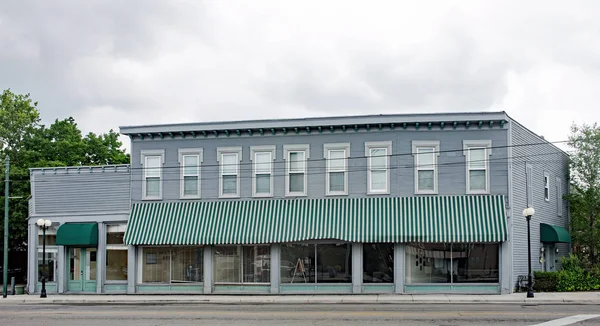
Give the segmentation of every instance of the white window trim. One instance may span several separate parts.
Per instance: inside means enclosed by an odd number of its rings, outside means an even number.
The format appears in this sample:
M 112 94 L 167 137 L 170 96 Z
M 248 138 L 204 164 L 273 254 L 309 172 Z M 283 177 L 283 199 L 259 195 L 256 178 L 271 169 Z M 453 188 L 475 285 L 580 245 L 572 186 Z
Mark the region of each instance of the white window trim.
M 160 180 L 159 187 L 159 196 L 146 196 L 146 172 L 145 168 L 146 162 L 146 157 L 155 156 L 160 156 L 161 158 L 160 160 L 163 165 L 165 164 L 165 150 L 141 150 L 141 159 L 140 163 L 142 166 L 142 200 L 162 200 L 163 194 L 163 169 L 161 165 L 159 175 Z
M 544 199 L 546 202 L 550 202 L 550 176 L 548 172 L 544 171 L 543 176 L 544 174 Z M 546 197 L 546 189 L 548 190 L 547 194 L 549 195 Z
M 365 142 L 365 156 L 367 159 L 367 194 L 369 195 L 390 194 L 390 158 L 392 154 L 392 141 L 383 141 L 379 142 Z M 371 165 L 370 150 L 378 148 L 385 148 L 387 152 L 386 153 L 386 190 L 372 190 L 371 175 Z
M 492 140 L 463 140 L 463 155 L 465 156 L 466 180 L 466 194 L 489 194 L 490 190 L 490 172 L 489 161 L 488 157 L 492 155 Z M 485 154 L 486 188 L 485 190 L 470 190 L 469 165 L 469 148 L 485 148 L 486 153 Z
M 237 177 L 236 179 L 237 183 L 236 188 L 236 194 L 223 194 L 222 173 L 222 158 L 221 160 L 223 154 L 236 154 L 239 162 L 242 162 L 242 146 L 236 147 L 217 147 L 217 160 L 219 163 L 219 198 L 240 198 L 240 167 L 239 163 L 236 167 L 236 173 Z
M 526 167 L 525 181 L 526 185 L 526 201 L 527 207 L 533 207 L 533 184 L 532 186 L 533 180 L 533 168 L 531 164 L 527 163 L 526 163 L 525 167 Z
M 203 148 L 183 148 L 178 150 L 178 162 L 180 165 L 180 199 L 197 199 L 201 198 L 201 167 L 203 160 Z M 198 170 L 198 193 L 195 195 L 185 195 L 184 192 L 184 161 L 183 157 L 190 155 L 198 155 L 198 165 L 199 163 Z
M 283 149 L 284 153 L 283 159 L 288 162 L 289 158 L 289 154 L 292 152 L 305 152 L 304 177 L 304 192 L 289 192 L 289 164 L 285 163 L 285 196 L 292 196 L 296 197 L 303 196 L 307 196 L 307 190 L 308 186 L 307 182 L 308 168 L 308 163 L 310 156 L 310 145 L 306 144 L 300 144 L 296 145 L 284 145 Z
M 438 194 L 438 157 L 440 153 L 440 141 L 412 141 L 412 154 L 414 157 L 414 194 Z M 418 148 L 433 148 L 433 167 L 426 169 L 428 170 L 432 169 L 434 172 L 434 183 L 433 190 L 419 190 L 418 185 L 418 172 L 420 167 L 418 163 Z
M 557 206 L 557 216 L 562 216 L 563 214 L 563 200 L 562 195 L 563 197 L 562 188 L 562 179 L 558 177 L 556 179 L 556 186 Z
M 274 161 L 276 160 L 276 145 L 267 145 L 263 146 L 250 146 L 250 159 L 253 163 L 252 164 L 252 197 L 273 197 L 274 177 L 273 173 L 274 171 L 273 166 L 273 162 L 271 162 L 270 167 L 270 193 L 266 194 L 257 194 L 256 189 L 256 168 L 255 155 L 258 153 L 271 153 L 271 160 Z
M 350 156 L 350 143 L 333 143 L 329 144 L 324 144 L 323 147 L 324 152 L 324 156 L 326 163 L 326 177 L 325 175 L 326 183 L 326 191 L 325 196 L 339 196 L 348 195 L 349 188 L 348 181 L 348 176 L 349 172 L 348 165 L 348 159 Z M 343 150 L 345 158 L 344 161 L 344 191 L 330 191 L 330 169 L 329 162 L 330 164 L 329 153 L 332 150 L 336 151 Z M 335 172 L 340 172 L 339 170 Z

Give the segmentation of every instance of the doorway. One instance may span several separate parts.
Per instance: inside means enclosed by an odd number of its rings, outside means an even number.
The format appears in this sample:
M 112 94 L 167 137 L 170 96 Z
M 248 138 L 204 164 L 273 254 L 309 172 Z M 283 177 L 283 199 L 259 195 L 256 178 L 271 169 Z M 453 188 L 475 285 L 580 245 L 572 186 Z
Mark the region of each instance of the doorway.
M 556 271 L 556 248 L 554 244 L 546 244 L 542 247 L 544 247 L 544 253 L 542 256 L 544 260 L 543 264 L 544 270 L 545 271 L 547 272 Z
M 96 292 L 97 274 L 97 264 L 96 262 L 97 248 L 86 248 L 70 247 L 68 250 L 68 256 L 67 258 L 69 274 L 68 289 L 69 292 Z

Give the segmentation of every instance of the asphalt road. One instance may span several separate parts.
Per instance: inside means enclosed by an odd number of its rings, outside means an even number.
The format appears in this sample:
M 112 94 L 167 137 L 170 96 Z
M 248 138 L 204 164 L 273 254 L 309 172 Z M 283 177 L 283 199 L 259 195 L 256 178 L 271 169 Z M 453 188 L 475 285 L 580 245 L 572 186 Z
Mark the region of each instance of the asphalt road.
M 58 325 L 62 326 L 81 325 L 89 326 L 100 325 L 128 326 L 135 325 L 281 325 L 289 326 L 305 325 L 429 325 L 449 326 L 454 325 L 534 325 L 566 317 L 594 314 L 599 316 L 582 322 L 559 321 L 547 326 L 568 325 L 600 325 L 600 305 L 492 305 L 488 304 L 454 305 L 447 304 L 433 305 L 415 304 L 393 305 L 356 305 L 348 304 L 326 305 L 216 305 L 209 304 L 193 305 L 119 305 L 54 305 L 0 305 L 0 325 Z

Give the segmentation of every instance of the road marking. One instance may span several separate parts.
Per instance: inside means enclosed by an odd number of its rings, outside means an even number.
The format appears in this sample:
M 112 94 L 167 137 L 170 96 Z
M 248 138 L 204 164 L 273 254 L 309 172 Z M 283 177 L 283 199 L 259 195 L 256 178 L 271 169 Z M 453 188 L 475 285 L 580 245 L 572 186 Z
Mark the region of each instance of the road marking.
M 585 314 L 587 315 L 576 315 L 549 321 L 544 323 L 533 325 L 534 326 L 561 326 L 574 324 L 574 323 L 586 320 L 595 318 L 600 317 L 600 315 L 589 315 Z

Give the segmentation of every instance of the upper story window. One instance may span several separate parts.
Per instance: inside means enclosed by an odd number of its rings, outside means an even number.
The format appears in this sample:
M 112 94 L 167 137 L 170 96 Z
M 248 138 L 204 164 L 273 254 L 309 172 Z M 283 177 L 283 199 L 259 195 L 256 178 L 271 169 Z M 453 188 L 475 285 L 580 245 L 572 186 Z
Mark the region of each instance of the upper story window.
M 219 163 L 219 197 L 227 197 L 231 198 L 240 196 L 240 179 L 239 175 L 240 171 L 240 164 L 242 156 L 242 147 L 218 147 L 217 151 Z
M 367 158 L 367 194 L 390 194 L 390 174 L 389 167 L 390 157 L 392 150 L 392 141 L 385 141 L 383 142 L 369 142 L 365 143 L 365 155 Z
M 436 194 L 438 191 L 437 159 L 439 155 L 439 141 L 412 141 L 412 152 L 414 156 L 415 174 L 415 194 Z
M 250 158 L 252 160 L 253 186 L 253 196 L 258 197 L 269 197 L 273 196 L 273 162 L 275 159 L 275 146 L 254 146 L 250 148 L 251 153 Z
M 527 207 L 533 207 L 533 197 L 532 195 L 533 191 L 533 187 L 532 183 L 533 179 L 533 167 L 528 163 L 526 163 L 526 189 Z
M 309 158 L 309 145 L 284 145 L 284 160 L 286 160 L 285 177 L 285 196 L 307 196 L 307 162 Z
M 179 163 L 181 167 L 180 188 L 180 197 L 184 199 L 187 198 L 200 198 L 201 194 L 201 173 L 200 166 L 203 160 L 203 150 L 199 148 L 195 149 L 179 149 Z
M 164 150 L 152 150 L 150 151 L 141 151 L 141 163 L 143 167 L 142 194 L 142 199 L 153 200 L 162 199 L 162 166 L 164 163 Z
M 549 201 L 550 199 L 550 179 L 549 174 L 548 172 L 544 172 L 544 197 L 545 201 Z
M 463 152 L 466 157 L 466 176 L 467 194 L 474 194 L 489 193 L 490 187 L 489 183 L 490 179 L 489 174 L 489 157 L 491 154 L 491 141 L 463 141 Z
M 556 180 L 556 185 L 557 213 L 558 216 L 562 216 L 563 210 L 563 200 L 562 195 L 563 197 L 562 188 L 562 181 L 561 179 L 557 177 Z
M 348 195 L 348 159 L 350 151 L 350 143 L 340 143 L 338 144 L 324 144 L 324 156 L 326 159 L 326 195 Z

